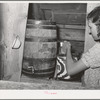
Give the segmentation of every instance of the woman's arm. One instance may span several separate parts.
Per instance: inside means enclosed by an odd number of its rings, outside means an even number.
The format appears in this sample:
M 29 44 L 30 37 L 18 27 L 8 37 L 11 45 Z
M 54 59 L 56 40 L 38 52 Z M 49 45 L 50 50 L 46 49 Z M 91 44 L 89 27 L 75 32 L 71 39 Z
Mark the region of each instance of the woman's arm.
M 65 61 L 66 64 L 68 75 L 74 75 L 86 69 L 87 69 L 87 67 L 80 58 L 79 62 L 78 60 L 77 62 L 73 61 L 71 53 L 71 44 L 68 42 L 66 42 L 66 45 L 65 45 L 67 49 L 66 54 L 66 63 Z

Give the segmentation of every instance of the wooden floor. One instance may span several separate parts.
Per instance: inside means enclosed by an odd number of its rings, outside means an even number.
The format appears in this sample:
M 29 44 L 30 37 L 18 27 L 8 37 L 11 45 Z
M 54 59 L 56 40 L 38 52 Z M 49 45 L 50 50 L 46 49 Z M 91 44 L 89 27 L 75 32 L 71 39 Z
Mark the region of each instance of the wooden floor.
M 32 83 L 37 85 L 34 85 L 38 88 L 36 89 L 72 89 L 76 88 L 76 89 L 80 87 L 81 87 L 81 83 L 79 82 L 69 82 L 61 81 L 53 79 L 46 79 L 32 78 L 28 77 L 24 75 L 22 75 L 21 80 L 21 82 L 27 82 Z
M 82 87 L 82 86 L 81 82 L 76 82 L 72 81 L 74 82 L 68 81 L 64 81 L 52 79 L 45 79 L 33 78 L 27 77 L 29 76 L 22 75 L 21 80 L 21 82 L 34 84 L 34 88 L 32 89 L 41 89 L 39 90 L 44 89 L 48 89 L 59 90 L 57 89 L 61 90 L 72 89 L 85 89 L 85 87 Z
M 74 82 L 68 81 L 70 82 L 66 81 L 62 81 L 53 79 L 41 79 L 37 78 L 39 79 L 35 78 L 31 78 L 24 75 L 22 75 L 21 80 L 21 82 L 17 82 L 7 81 L 1 80 L 0 83 L 0 89 L 3 90 L 3 89 L 6 90 L 4 89 L 9 90 L 9 89 L 12 90 L 85 90 L 87 89 L 92 90 L 90 89 L 94 90 L 92 89 L 98 89 L 99 91 L 100 87 L 93 88 L 85 87 L 82 86 L 81 82 L 76 82 L 72 81 Z

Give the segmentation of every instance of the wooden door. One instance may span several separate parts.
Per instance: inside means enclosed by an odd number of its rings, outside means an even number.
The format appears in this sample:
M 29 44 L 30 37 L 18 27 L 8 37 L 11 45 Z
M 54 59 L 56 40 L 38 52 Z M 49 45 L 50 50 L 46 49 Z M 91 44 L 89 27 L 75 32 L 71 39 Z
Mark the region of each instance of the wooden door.
M 1 79 L 5 80 L 14 81 L 20 81 L 21 71 L 22 65 L 23 51 L 24 43 L 25 33 L 27 17 L 28 7 L 28 3 L 1 3 L 0 6 L 1 10 L 0 8 L 0 33 L 1 31 L 0 38 L 0 45 L 1 49 L 0 52 L 1 60 L 0 67 L 2 71 Z M 19 48 L 14 48 L 13 46 L 14 40 L 15 42 L 17 38 L 18 38 L 21 44 Z

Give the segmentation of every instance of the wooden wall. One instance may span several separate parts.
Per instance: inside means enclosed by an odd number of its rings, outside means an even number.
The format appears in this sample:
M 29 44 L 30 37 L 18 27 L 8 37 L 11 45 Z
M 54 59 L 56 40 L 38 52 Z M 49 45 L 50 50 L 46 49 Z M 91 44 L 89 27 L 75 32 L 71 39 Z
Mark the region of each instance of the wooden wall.
M 63 41 L 66 40 L 71 42 L 72 46 L 72 55 L 77 56 L 81 56 L 82 52 L 83 54 L 84 48 L 85 31 L 86 17 L 86 3 L 61 3 L 63 4 L 59 3 L 53 3 L 53 4 L 48 3 L 38 4 L 40 3 L 34 4 L 36 3 L 32 4 L 32 2 L 29 6 L 29 14 L 28 18 L 31 19 L 48 20 L 55 21 L 58 27 L 59 41 Z
M 1 4 L 1 10 L 0 8 L 1 17 L 0 21 L 1 21 L 1 37 L 1 44 L 0 46 L 1 50 L 0 54 L 1 58 L 1 62 L 2 62 L 0 66 L 1 70 L 3 70 L 3 74 L 1 75 L 2 79 L 7 80 L 16 81 L 20 81 L 20 79 L 22 63 L 23 52 L 24 40 L 26 26 L 27 14 L 27 10 L 28 12 L 28 19 L 47 20 L 55 21 L 57 24 L 58 29 L 57 31 L 59 35 L 59 42 L 63 42 L 65 40 L 70 41 L 72 45 L 72 54 L 73 56 L 77 56 L 79 58 L 84 50 L 84 46 L 85 30 L 86 11 L 86 4 L 82 3 L 75 3 L 55 4 L 43 4 L 45 3 L 37 4 L 34 3 L 29 5 L 29 12 L 28 9 L 28 4 L 5 4 Z M 19 36 L 22 43 L 22 46 L 18 49 L 12 49 L 12 45 L 14 40 L 16 37 L 17 36 Z

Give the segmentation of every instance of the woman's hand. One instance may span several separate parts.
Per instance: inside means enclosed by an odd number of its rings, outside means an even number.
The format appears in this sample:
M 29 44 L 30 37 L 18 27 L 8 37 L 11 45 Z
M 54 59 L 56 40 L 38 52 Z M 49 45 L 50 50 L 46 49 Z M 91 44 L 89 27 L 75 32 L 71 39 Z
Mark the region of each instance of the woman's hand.
M 71 45 L 70 42 L 66 41 L 64 41 L 62 47 L 64 53 L 65 51 L 65 53 L 69 50 L 71 49 Z

